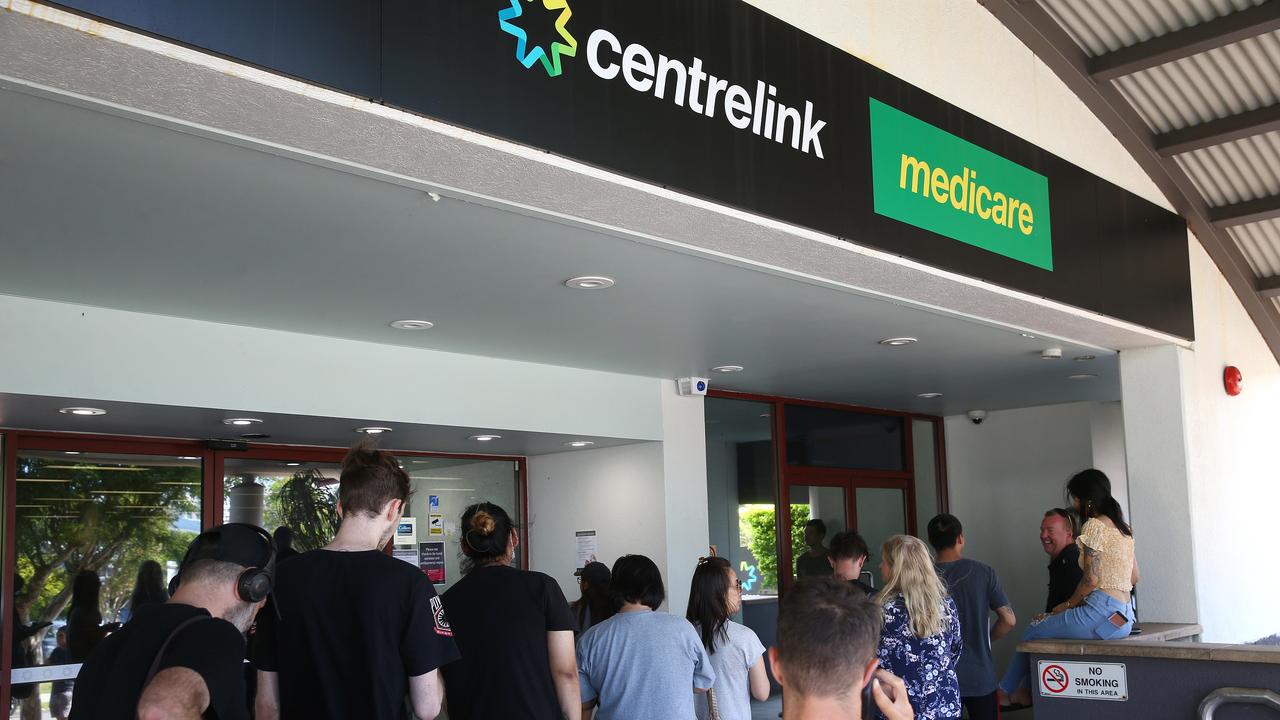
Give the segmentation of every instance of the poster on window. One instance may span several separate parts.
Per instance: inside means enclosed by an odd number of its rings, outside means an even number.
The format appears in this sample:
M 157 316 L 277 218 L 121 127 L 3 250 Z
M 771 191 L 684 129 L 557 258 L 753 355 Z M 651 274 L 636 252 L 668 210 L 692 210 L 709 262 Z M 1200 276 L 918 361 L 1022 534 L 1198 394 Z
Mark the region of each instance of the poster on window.
M 444 542 L 424 542 L 419 544 L 419 567 L 433 584 L 441 584 L 446 583 Z

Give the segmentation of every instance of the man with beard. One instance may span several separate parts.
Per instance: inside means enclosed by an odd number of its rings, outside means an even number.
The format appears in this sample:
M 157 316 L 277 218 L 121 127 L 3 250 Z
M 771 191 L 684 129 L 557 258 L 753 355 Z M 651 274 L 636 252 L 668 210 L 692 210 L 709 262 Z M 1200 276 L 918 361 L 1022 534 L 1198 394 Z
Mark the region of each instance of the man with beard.
M 231 523 L 204 532 L 191 543 L 180 569 L 178 589 L 167 603 L 142 607 L 124 628 L 103 640 L 87 658 L 75 683 L 71 720 L 135 717 L 145 720 L 164 718 L 217 718 L 221 720 L 248 719 L 243 670 L 246 633 L 271 589 L 276 554 L 269 534 L 254 525 Z

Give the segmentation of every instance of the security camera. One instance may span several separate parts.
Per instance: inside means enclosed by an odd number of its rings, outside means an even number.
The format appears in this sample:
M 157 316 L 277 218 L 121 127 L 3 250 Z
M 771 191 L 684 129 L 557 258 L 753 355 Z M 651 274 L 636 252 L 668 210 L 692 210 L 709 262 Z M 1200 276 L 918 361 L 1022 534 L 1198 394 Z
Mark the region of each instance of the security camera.
M 968 411 L 967 415 L 971 422 L 976 425 L 980 425 L 985 419 L 987 414 L 986 411 L 980 410 L 972 410 Z

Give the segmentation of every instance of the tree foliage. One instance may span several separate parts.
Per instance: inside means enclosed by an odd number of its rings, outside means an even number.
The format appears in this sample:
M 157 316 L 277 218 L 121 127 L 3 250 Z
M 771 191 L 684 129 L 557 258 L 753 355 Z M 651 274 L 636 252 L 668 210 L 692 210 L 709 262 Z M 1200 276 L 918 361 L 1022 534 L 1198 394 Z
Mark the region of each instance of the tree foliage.
M 755 557 L 761 576 L 761 587 L 777 589 L 779 577 L 777 537 L 774 508 L 769 507 L 752 509 L 743 514 L 743 518 L 749 528 L 748 548 Z M 809 519 L 809 504 L 791 504 L 790 508 L 791 522 L 791 546 L 793 550 L 804 547 L 804 525 Z
M 102 614 L 109 622 L 120 608 L 115 604 L 116 586 L 126 583 L 131 591 L 138 564 L 144 559 L 178 560 L 193 534 L 174 528 L 179 514 L 199 512 L 200 469 L 188 466 L 144 466 L 125 463 L 105 465 L 41 457 L 21 457 L 18 464 L 15 534 L 18 568 L 25 584 L 14 605 L 22 622 L 48 622 L 60 617 L 70 600 L 71 578 L 84 569 L 104 577 Z
M 271 524 L 270 530 L 278 525 L 285 525 L 292 529 L 294 534 L 294 549 L 300 552 L 322 547 L 330 542 L 336 533 L 338 524 L 335 495 L 329 486 L 329 482 L 318 470 L 308 469 L 296 473 L 286 480 L 270 485 L 267 494 L 267 517 Z

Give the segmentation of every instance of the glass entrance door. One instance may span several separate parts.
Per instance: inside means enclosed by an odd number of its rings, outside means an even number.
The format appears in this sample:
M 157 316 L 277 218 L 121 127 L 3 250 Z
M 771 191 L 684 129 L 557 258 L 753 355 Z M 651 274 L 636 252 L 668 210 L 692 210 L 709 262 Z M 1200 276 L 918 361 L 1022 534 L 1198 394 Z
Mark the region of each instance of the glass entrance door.
M 788 580 L 787 586 L 804 576 L 831 573 L 825 556 L 833 535 L 846 530 L 856 530 L 866 542 L 870 554 L 860 579 L 878 588 L 881 582 L 877 570 L 881 546 L 891 535 L 915 533 L 913 499 L 909 480 L 895 477 L 878 477 L 845 471 L 789 468 L 784 486 L 790 507 L 790 530 L 783 533 L 783 557 L 791 570 L 783 576 Z

